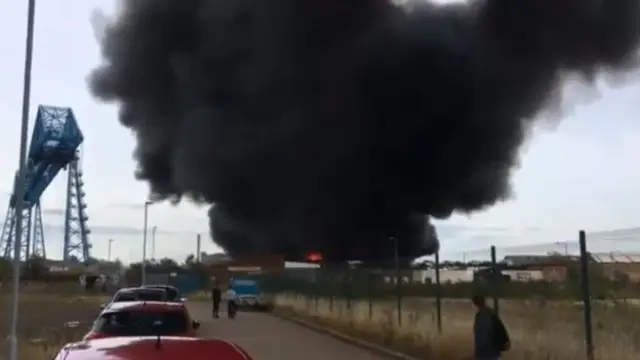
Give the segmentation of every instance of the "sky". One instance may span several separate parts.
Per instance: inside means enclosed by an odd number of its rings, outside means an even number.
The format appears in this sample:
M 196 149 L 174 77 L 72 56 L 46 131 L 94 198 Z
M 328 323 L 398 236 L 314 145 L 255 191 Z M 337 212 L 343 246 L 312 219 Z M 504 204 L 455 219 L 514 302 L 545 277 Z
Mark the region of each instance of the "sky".
M 560 122 L 550 122 L 538 129 L 523 149 L 520 166 L 513 176 L 515 198 L 470 216 L 457 215 L 436 223 L 442 244 L 442 251 L 450 256 L 471 258 L 488 254 L 488 247 L 493 244 L 503 253 L 575 250 L 578 230 L 583 229 L 589 232 L 588 240 L 591 251 L 640 251 L 640 229 L 627 232 L 597 233 L 602 230 L 640 227 L 640 168 L 636 157 L 640 152 L 640 81 L 632 81 L 612 88 L 604 85 L 599 88 L 599 94 L 588 102 L 567 101 L 565 118 Z M 136 181 L 133 176 L 135 165 L 131 155 L 135 145 L 133 135 L 118 123 L 116 106 L 97 103 L 87 91 L 86 76 L 100 61 L 99 50 L 90 23 L 92 11 L 99 8 L 110 14 L 115 10 L 115 0 L 65 0 L 64 5 L 50 0 L 41 0 L 37 3 L 30 122 L 34 121 L 37 104 L 72 107 L 85 137 L 81 152 L 93 256 L 107 258 L 109 239 L 113 239 L 111 256 L 129 262 L 141 259 L 144 215 L 143 207 L 148 191 L 146 184 Z M 19 135 L 23 82 L 24 47 L 26 28 L 27 1 L 0 2 L 0 122 L 3 126 L 0 139 L 4 151 L 0 155 L 0 201 L 7 202 L 18 160 Z M 149 208 L 149 229 L 157 225 L 155 257 L 171 257 L 181 261 L 189 254 L 195 252 L 197 234 L 202 234 L 202 251 L 214 252 L 219 250 L 209 238 L 206 207 L 184 203 L 178 206 L 156 204 Z M 49 187 L 42 199 L 48 255 L 53 258 L 61 257 L 66 175 L 61 174 Z M 568 100 L 576 98 L 576 92 L 568 89 Z M 555 243 L 570 241 L 567 247 Z

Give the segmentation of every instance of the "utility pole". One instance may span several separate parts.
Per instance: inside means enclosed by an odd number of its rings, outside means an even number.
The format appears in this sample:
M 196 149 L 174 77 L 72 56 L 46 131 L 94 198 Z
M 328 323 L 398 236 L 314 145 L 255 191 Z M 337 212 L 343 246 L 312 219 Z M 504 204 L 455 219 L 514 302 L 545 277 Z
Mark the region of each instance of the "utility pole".
M 16 225 L 13 246 L 14 253 L 12 275 L 12 298 L 10 314 L 9 343 L 9 360 L 18 360 L 18 340 L 19 292 L 21 257 L 22 223 L 23 211 L 25 207 L 24 201 L 26 177 L 26 158 L 28 131 L 31 88 L 32 63 L 33 55 L 35 11 L 36 5 L 36 0 L 28 0 L 27 25 L 25 47 L 25 57 L 23 79 L 22 109 L 20 133 L 18 168 L 18 174 L 14 189 L 15 203 L 15 221 Z
M 141 285 L 146 285 L 146 271 L 147 253 L 146 255 L 147 249 L 147 245 L 148 211 L 148 207 L 153 203 L 150 201 L 146 201 L 144 204 L 144 213 L 143 236 L 143 246 L 142 253 L 141 276 Z
M 197 263 L 200 263 L 201 261 L 201 234 L 197 234 L 196 247 L 196 255 L 195 259 Z

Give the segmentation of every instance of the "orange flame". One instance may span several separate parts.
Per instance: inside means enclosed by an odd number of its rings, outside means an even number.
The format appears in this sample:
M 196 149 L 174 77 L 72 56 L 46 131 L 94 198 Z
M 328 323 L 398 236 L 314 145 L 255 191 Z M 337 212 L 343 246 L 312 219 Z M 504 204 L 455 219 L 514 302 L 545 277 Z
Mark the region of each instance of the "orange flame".
M 323 257 L 321 253 L 317 252 L 311 252 L 306 256 L 306 260 L 310 261 L 311 262 L 319 262 L 323 260 Z

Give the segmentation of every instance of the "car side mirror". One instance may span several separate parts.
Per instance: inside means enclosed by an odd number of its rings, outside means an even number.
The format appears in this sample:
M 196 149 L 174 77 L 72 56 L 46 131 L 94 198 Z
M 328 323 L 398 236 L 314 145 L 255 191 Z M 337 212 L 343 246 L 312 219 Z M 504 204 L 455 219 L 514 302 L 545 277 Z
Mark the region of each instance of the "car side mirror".
M 197 330 L 200 326 L 200 322 L 195 320 L 192 321 L 192 326 L 194 330 Z
M 106 306 L 106 304 L 100 304 L 100 309 L 104 309 Z

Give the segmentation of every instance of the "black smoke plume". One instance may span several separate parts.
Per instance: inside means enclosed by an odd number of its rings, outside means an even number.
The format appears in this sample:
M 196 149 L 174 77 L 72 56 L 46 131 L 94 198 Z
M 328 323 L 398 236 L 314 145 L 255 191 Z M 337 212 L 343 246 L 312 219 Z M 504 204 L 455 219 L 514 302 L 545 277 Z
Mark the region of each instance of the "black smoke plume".
M 438 239 L 428 217 L 445 219 L 454 212 L 468 213 L 486 208 L 511 196 L 510 174 L 518 164 L 518 150 L 541 111 L 558 105 L 563 82 L 569 77 L 592 82 L 599 73 L 618 75 L 634 70 L 640 36 L 640 0 L 484 0 L 444 5 L 416 1 L 398 5 L 386 0 L 124 0 L 118 16 L 106 29 L 100 44 L 104 61 L 90 76 L 90 90 L 101 101 L 118 103 L 121 123 L 135 132 L 137 139 L 138 178 L 149 183 L 154 197 L 179 201 L 183 196 L 213 205 L 209 213 L 213 240 L 231 254 L 280 253 L 295 259 L 310 251 L 319 251 L 332 261 L 354 259 L 382 261 L 393 258 L 396 244 L 399 257 L 408 258 L 437 250 Z

